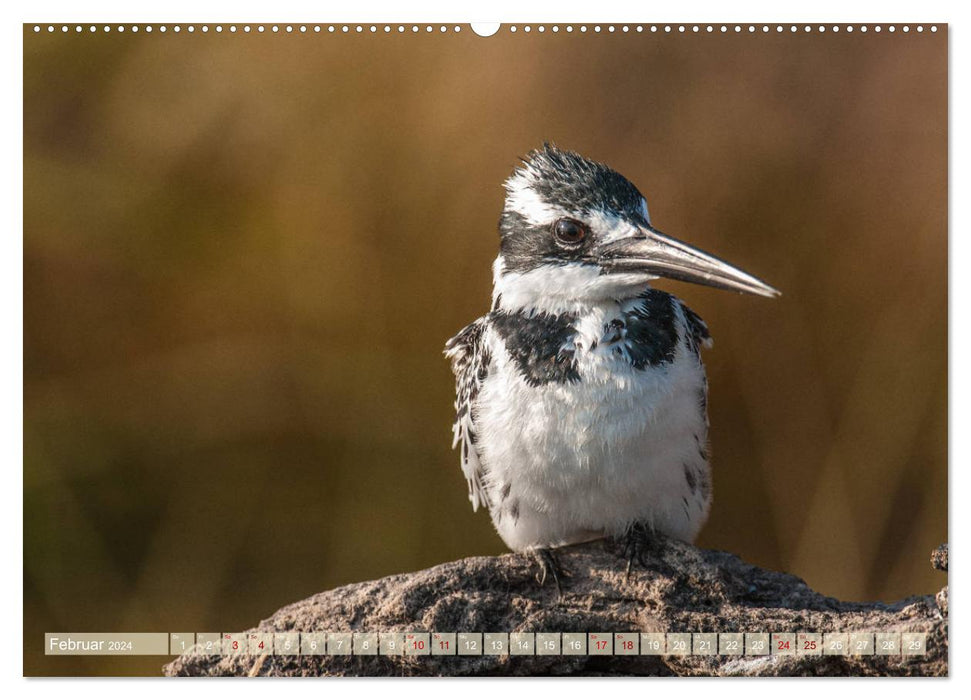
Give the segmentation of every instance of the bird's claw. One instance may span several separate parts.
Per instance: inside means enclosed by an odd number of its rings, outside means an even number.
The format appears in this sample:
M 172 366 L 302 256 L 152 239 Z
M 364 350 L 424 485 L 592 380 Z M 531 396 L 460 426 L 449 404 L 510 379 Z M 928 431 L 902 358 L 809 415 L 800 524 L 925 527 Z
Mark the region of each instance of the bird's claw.
M 567 577 L 567 572 L 562 568 L 552 550 L 548 548 L 538 548 L 531 551 L 533 557 L 539 565 L 540 571 L 536 578 L 537 582 L 542 586 L 545 585 L 548 577 L 552 578 L 557 589 L 558 597 L 562 597 L 563 591 L 562 592 L 561 578 Z
M 623 556 L 627 561 L 625 578 L 629 581 L 635 560 L 643 569 L 649 569 L 648 557 L 659 554 L 660 546 L 660 540 L 652 528 L 641 523 L 634 523 L 628 529 L 621 541 L 623 548 Z

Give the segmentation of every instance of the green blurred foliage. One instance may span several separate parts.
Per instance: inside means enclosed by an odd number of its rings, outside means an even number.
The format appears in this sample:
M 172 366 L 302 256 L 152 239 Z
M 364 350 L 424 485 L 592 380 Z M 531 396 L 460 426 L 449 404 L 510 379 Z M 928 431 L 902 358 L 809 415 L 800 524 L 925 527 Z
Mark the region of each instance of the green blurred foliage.
M 222 631 L 246 628 L 280 606 L 325 588 L 504 549 L 484 513 L 472 514 L 450 438 L 454 384 L 441 352 L 445 339 L 488 308 L 502 182 L 521 155 L 548 139 L 611 164 L 643 189 L 660 229 L 721 255 L 784 290 L 776 302 L 665 282 L 708 321 L 716 344 L 707 354 L 716 497 L 701 546 L 727 549 L 763 566 L 792 571 L 826 594 L 853 599 L 893 599 L 941 587 L 927 554 L 947 536 L 947 31 L 934 35 L 534 33 L 477 38 L 466 28 L 458 35 L 89 34 L 25 33 L 24 409 L 25 413 L 25 673 L 157 673 L 162 659 L 44 658 L 39 649 L 44 631 Z

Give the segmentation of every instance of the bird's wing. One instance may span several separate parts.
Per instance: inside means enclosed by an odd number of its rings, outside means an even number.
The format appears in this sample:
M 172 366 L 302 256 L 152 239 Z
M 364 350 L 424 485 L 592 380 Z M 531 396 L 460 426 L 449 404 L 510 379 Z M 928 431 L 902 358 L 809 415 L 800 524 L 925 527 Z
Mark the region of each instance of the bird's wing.
M 469 485 L 469 497 L 475 511 L 482 504 L 490 508 L 488 495 L 483 486 L 484 472 L 476 447 L 476 433 L 474 423 L 474 407 L 481 385 L 487 374 L 490 360 L 488 352 L 482 341 L 485 327 L 485 318 L 480 318 L 464 328 L 446 343 L 445 354 L 450 361 L 456 380 L 456 394 L 455 405 L 456 417 L 453 429 L 453 447 L 460 446 L 461 467 Z
M 710 348 L 713 344 L 707 325 L 700 316 L 678 299 L 679 304 L 684 316 L 688 333 L 687 342 L 689 347 L 701 363 L 700 348 Z M 710 427 L 708 412 L 708 377 L 703 375 L 702 385 L 699 394 L 700 405 L 704 416 L 706 429 Z M 707 460 L 707 447 L 699 444 L 703 456 Z
M 690 334 L 689 342 L 693 343 L 693 350 L 697 353 L 700 347 L 709 348 L 712 346 L 712 340 L 707 325 L 702 318 L 683 303 L 678 301 L 683 312 L 687 327 Z

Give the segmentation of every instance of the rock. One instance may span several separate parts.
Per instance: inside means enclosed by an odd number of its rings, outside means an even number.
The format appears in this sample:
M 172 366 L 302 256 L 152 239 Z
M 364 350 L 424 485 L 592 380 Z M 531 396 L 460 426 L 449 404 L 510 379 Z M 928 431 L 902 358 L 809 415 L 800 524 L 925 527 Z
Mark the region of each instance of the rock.
M 341 587 L 284 607 L 251 631 L 270 632 L 302 631 L 523 632 L 926 632 L 928 653 L 917 656 L 589 656 L 277 656 L 269 655 L 205 656 L 189 652 L 163 668 L 165 674 L 175 676 L 324 676 L 609 675 L 826 676 L 947 675 L 948 643 L 947 594 L 916 596 L 892 604 L 844 602 L 815 593 L 802 579 L 750 565 L 728 553 L 701 549 L 666 539 L 626 580 L 625 563 L 613 546 L 601 541 L 557 550 L 561 565 L 569 572 L 560 598 L 554 585 L 539 586 L 536 566 L 531 558 L 520 554 L 469 558 L 420 571 Z
M 931 562 L 935 569 L 946 572 L 948 571 L 948 544 L 945 543 L 936 548 L 932 553 L 931 558 Z

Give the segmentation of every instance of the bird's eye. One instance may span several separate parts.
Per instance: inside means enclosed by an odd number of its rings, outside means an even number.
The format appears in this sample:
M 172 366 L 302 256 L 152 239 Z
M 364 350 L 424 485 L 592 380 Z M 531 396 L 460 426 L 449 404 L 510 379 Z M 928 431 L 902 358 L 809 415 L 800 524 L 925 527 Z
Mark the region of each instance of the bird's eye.
M 587 229 L 581 222 L 568 218 L 561 218 L 556 221 L 553 226 L 553 232 L 557 240 L 562 243 L 569 245 L 575 245 L 583 241 L 587 233 Z

